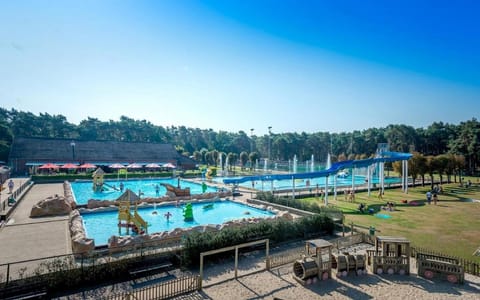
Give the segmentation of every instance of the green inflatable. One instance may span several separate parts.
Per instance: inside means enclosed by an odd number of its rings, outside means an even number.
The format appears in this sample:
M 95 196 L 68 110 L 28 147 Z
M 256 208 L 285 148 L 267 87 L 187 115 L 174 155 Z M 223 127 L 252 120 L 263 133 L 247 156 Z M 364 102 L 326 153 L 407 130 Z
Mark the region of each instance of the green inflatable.
M 191 203 L 187 203 L 183 211 L 184 221 L 193 221 L 193 212 L 192 205 Z

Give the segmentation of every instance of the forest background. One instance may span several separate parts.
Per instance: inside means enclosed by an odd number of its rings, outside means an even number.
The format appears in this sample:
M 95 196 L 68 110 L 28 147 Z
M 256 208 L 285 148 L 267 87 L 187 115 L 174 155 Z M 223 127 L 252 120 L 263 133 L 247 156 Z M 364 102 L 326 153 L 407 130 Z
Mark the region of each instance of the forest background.
M 461 169 L 468 175 L 477 175 L 480 155 L 480 122 L 475 118 L 454 124 L 435 122 L 425 128 L 416 128 L 403 124 L 393 124 L 383 128 L 372 128 L 350 132 L 332 133 L 326 132 L 300 133 L 294 132 L 276 133 L 269 128 L 268 134 L 255 136 L 253 128 L 238 132 L 216 131 L 211 129 L 189 128 L 182 126 L 163 127 L 155 125 L 147 120 L 136 120 L 122 115 L 119 121 L 110 120 L 106 121 L 88 117 L 77 125 L 69 122 L 64 115 L 51 115 L 47 113 L 34 114 L 13 109 L 9 110 L 0 107 L 0 160 L 7 162 L 11 144 L 14 137 L 34 137 L 82 140 L 164 143 L 173 144 L 180 154 L 194 158 L 200 163 L 217 164 L 218 155 L 226 155 L 233 164 L 239 159 L 242 166 L 247 162 L 262 158 L 267 158 L 271 161 L 287 161 L 296 155 L 299 162 L 310 160 L 313 155 L 316 161 L 325 162 L 329 152 L 334 162 L 349 159 L 362 159 L 374 156 L 379 143 L 388 143 L 391 151 L 408 152 L 415 154 L 410 164 L 425 163 L 435 165 L 435 170 L 442 174 L 445 168 Z

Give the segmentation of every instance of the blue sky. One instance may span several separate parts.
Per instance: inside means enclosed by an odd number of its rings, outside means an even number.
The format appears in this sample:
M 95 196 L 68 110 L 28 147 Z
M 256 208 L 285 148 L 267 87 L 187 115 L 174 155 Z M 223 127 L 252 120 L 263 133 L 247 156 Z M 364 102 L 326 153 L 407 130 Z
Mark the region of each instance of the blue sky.
M 192 1 L 20 1 L 0 1 L 0 106 L 37 113 L 61 114 L 75 124 L 89 116 L 105 121 L 118 119 L 122 115 L 164 126 L 180 126 L 250 133 L 251 127 L 257 135 L 265 134 L 269 125 L 273 132 L 342 132 L 398 124 L 425 127 L 438 120 L 455 124 L 480 116 L 480 22 L 478 1 Z

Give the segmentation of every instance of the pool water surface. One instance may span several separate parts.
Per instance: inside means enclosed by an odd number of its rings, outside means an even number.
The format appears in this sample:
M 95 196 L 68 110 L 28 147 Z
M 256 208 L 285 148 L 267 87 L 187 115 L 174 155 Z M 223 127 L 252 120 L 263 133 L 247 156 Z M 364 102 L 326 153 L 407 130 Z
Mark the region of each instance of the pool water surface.
M 87 204 L 89 199 L 104 200 L 115 200 L 123 194 L 119 189 L 120 183 L 124 183 L 124 190 L 129 189 L 138 195 L 139 191 L 143 193 L 142 198 L 147 197 L 162 197 L 167 193 L 166 188 L 160 185 L 160 183 L 165 183 L 176 186 L 178 185 L 178 179 L 174 178 L 160 179 L 127 180 L 105 180 L 104 188 L 104 192 L 93 192 L 93 181 L 80 181 L 71 183 L 71 186 L 75 201 L 79 205 Z M 202 185 L 200 184 L 184 180 L 180 180 L 180 188 L 190 188 L 190 193 L 193 195 L 202 193 Z M 216 192 L 218 189 L 208 186 L 206 192 Z M 156 185 L 158 185 L 158 196 L 156 192 Z
M 255 208 L 236 202 L 227 200 L 223 201 L 192 203 L 194 221 L 184 222 L 183 213 L 183 207 L 176 207 L 172 205 L 167 205 L 152 207 L 138 208 L 138 212 L 143 219 L 149 224 L 148 229 L 148 234 L 159 232 L 168 231 L 177 228 L 188 228 L 203 225 L 212 224 L 217 225 L 222 224 L 228 221 L 254 217 L 255 218 L 266 218 L 274 216 L 272 212 Z M 87 237 L 95 240 L 95 246 L 107 244 L 109 238 L 113 235 L 119 235 L 118 225 L 118 210 L 114 211 L 83 213 L 82 216 Z M 208 204 L 213 204 L 213 208 L 204 208 Z M 123 235 L 126 235 L 126 228 L 122 228 Z M 171 214 L 168 221 L 166 217 L 167 212 Z

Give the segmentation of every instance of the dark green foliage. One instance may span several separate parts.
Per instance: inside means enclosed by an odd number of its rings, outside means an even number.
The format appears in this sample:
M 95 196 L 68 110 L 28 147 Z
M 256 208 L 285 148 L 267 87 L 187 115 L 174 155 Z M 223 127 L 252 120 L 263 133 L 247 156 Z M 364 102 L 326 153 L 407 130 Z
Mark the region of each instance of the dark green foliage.
M 292 199 L 289 197 L 276 197 L 270 192 L 257 192 L 257 199 L 277 204 L 294 208 L 311 212 L 316 213 L 323 213 L 330 214 L 334 213 L 337 214 L 342 212 L 337 209 L 329 207 L 321 206 L 316 202 L 309 202 L 296 199 Z
M 194 232 L 186 236 L 183 242 L 184 248 L 182 252 L 182 263 L 185 267 L 199 264 L 200 253 L 211 250 L 235 245 L 266 238 L 270 239 L 271 242 L 276 243 L 303 238 L 306 236 L 314 234 L 329 234 L 333 233 L 334 225 L 332 219 L 324 214 L 319 214 L 308 217 L 301 218 L 294 221 L 290 221 L 283 219 L 272 221 L 262 221 L 258 223 L 240 227 L 229 227 L 217 232 L 206 232 L 204 233 Z M 226 253 L 216 256 L 219 257 L 232 254 Z

